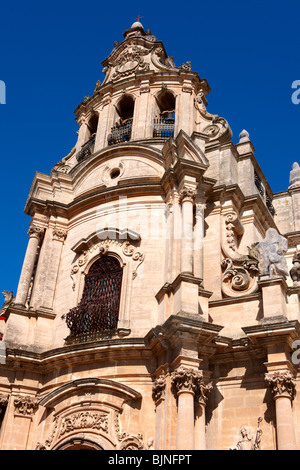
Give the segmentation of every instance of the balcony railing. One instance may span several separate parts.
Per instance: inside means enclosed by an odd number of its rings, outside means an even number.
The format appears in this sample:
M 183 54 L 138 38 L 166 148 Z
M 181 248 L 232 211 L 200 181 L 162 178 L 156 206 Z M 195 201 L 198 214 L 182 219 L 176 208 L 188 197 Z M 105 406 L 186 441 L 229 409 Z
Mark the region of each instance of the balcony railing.
M 174 126 L 175 120 L 173 114 L 174 113 L 170 113 L 166 116 L 168 117 L 154 119 L 153 137 L 157 137 L 165 139 L 167 139 L 174 136 Z
M 129 141 L 131 137 L 132 125 L 133 120 L 131 119 L 127 119 L 125 123 L 121 124 L 117 124 L 113 127 L 111 128 L 111 132 L 108 136 L 108 145 L 111 145 Z
M 93 153 L 94 149 L 95 141 L 95 135 L 93 135 L 83 146 L 81 150 L 77 153 L 76 158 L 78 162 L 82 161 L 83 160 Z

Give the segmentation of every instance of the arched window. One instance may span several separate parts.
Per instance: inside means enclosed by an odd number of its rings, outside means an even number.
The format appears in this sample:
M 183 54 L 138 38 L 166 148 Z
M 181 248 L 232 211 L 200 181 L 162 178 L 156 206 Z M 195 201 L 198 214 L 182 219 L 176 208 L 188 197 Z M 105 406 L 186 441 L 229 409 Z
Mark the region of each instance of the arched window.
M 81 300 L 78 306 L 70 310 L 66 317 L 66 321 L 72 335 L 75 336 L 82 334 L 116 329 L 118 322 L 120 298 L 123 270 L 119 262 L 116 258 L 106 255 L 104 255 L 93 263 L 89 271 L 86 275 L 83 293 Z
M 165 138 L 174 137 L 175 110 L 175 98 L 173 94 L 169 91 L 163 91 L 156 99 L 156 110 L 155 114 L 153 132 L 153 137 Z
M 108 137 L 108 145 L 111 145 L 124 142 L 129 141 L 131 137 L 134 109 L 134 100 L 132 96 L 125 94 L 121 99 L 118 104 L 116 108 L 118 116 L 115 125 L 112 127 L 111 132 Z
M 94 112 L 91 117 L 88 123 L 89 137 L 90 138 L 95 137 L 97 131 L 99 116 L 98 114 Z
M 98 114 L 94 112 L 89 120 L 87 125 L 88 131 L 86 136 L 86 140 L 81 149 L 78 153 L 76 157 L 78 161 L 79 162 L 84 159 L 86 158 L 94 152 L 94 148 L 97 130 L 98 125 L 99 115 Z

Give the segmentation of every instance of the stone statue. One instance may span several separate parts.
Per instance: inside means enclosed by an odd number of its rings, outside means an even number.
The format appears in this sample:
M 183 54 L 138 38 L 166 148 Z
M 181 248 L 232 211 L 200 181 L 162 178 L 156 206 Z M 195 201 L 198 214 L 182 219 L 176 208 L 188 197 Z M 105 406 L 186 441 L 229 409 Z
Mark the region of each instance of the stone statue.
M 152 437 L 148 439 L 147 444 L 147 450 L 154 450 L 154 438 Z
M 262 431 L 260 428 L 260 424 L 262 420 L 261 416 L 259 419 L 258 417 L 258 424 L 256 434 L 255 436 L 250 436 L 250 432 L 249 427 L 245 426 L 240 429 L 241 438 L 242 439 L 238 441 L 236 445 L 230 448 L 230 450 L 260 450 L 260 447 Z
M 0 316 L 3 316 L 5 312 L 9 306 L 13 305 L 15 298 L 13 294 L 13 292 L 4 290 L 6 291 L 4 291 L 2 292 L 5 300 L 4 303 L 0 309 Z
M 256 245 L 256 249 L 258 254 L 259 264 L 259 271 L 261 276 L 277 277 L 279 276 L 284 277 L 288 276 L 288 272 L 287 263 L 284 255 L 287 251 L 288 247 L 288 243 L 287 239 L 279 234 L 276 229 L 272 228 L 267 230 L 266 235 L 264 240 Z
M 298 163 L 296 162 L 295 162 L 292 167 L 292 171 L 290 173 L 290 178 L 289 182 L 290 184 L 289 189 L 300 186 L 300 167 Z
M 290 271 L 290 275 L 293 281 L 295 287 L 300 286 L 300 252 L 299 252 L 295 254 L 292 261 L 293 265 L 293 267 Z

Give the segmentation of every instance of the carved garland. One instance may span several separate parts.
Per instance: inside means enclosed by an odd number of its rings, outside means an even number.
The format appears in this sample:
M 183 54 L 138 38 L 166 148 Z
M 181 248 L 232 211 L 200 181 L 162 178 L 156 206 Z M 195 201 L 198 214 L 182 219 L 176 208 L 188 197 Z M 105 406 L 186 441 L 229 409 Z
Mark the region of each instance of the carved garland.
M 75 430 L 87 428 L 96 429 L 100 430 L 105 433 L 108 433 L 108 415 L 100 412 L 85 411 L 83 412 L 75 413 L 71 415 L 66 417 L 62 420 L 58 437 Z

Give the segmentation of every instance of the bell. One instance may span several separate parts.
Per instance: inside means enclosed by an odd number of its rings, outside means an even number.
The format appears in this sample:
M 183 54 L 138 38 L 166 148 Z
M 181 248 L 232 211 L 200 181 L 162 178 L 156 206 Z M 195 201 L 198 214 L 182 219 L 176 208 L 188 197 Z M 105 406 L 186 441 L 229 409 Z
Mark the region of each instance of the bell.
M 169 111 L 165 119 L 165 122 L 170 124 L 174 123 L 175 119 L 174 118 L 174 113 L 171 111 Z

